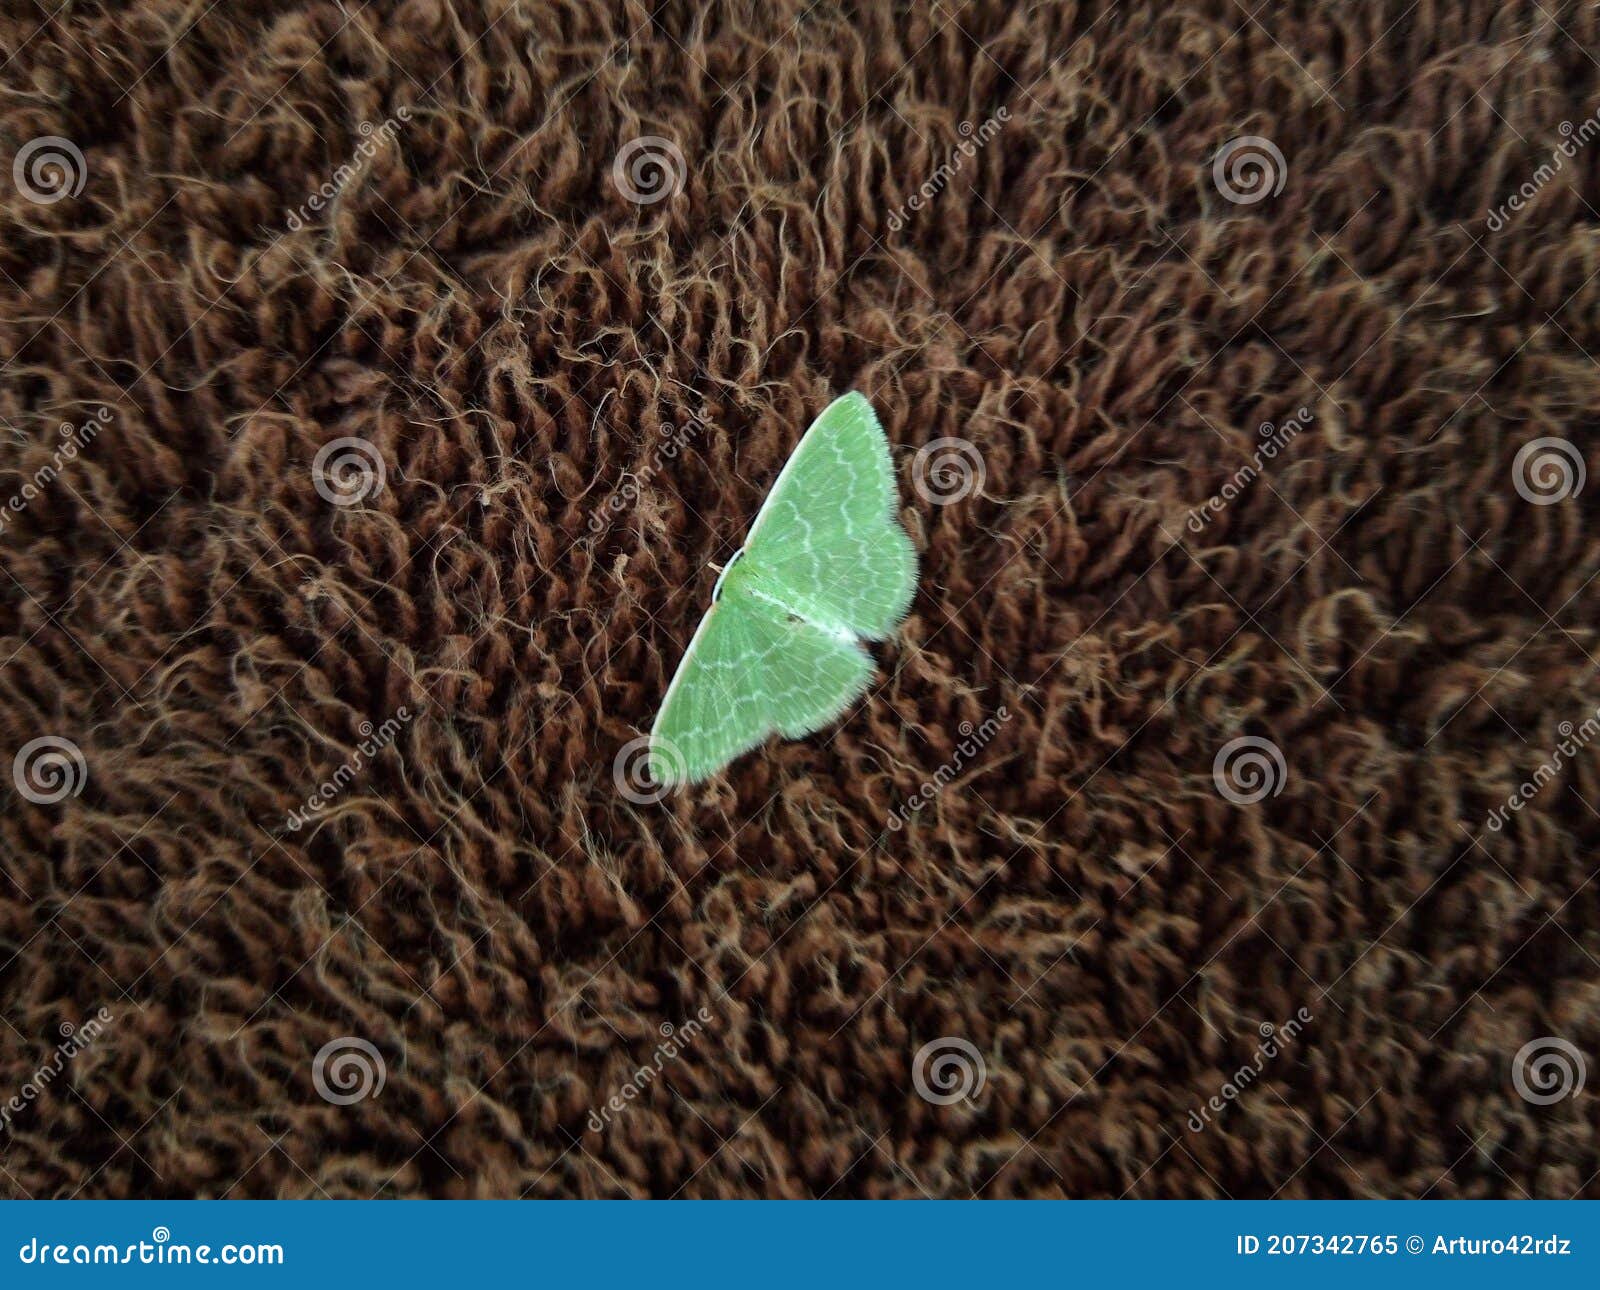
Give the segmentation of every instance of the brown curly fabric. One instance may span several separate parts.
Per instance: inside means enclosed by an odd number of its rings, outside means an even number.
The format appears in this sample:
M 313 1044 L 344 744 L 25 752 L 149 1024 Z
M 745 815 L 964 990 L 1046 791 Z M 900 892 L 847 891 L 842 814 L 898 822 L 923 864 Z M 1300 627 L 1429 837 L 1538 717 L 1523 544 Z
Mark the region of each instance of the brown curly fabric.
M 1 622 L 0 1099 L 32 1086 L 3 1124 L 0 1187 L 11 1196 L 1562 1196 L 1599 1194 L 1600 744 L 1563 757 L 1497 830 L 1487 822 L 1596 710 L 1597 486 L 1550 498 L 1590 450 L 1600 392 L 1600 139 L 1539 172 L 1597 105 L 1600 10 L 1552 0 L 1046 3 L 483 3 L 12 4 L 1 23 L 0 162 L 53 135 L 82 151 L 81 192 L 46 171 L 0 174 L 0 509 Z M 651 803 L 619 790 L 615 760 L 647 728 L 717 575 L 809 418 L 847 388 L 869 394 L 892 440 L 922 584 L 868 696 L 832 730 L 751 753 L 710 784 Z M 972 444 L 983 478 L 930 474 L 917 449 L 943 437 Z M 318 450 L 347 437 L 370 446 L 366 475 L 317 477 Z M 1241 135 L 1271 141 L 1254 190 L 1218 154 Z M 61 763 L 11 761 L 47 735 L 78 751 Z

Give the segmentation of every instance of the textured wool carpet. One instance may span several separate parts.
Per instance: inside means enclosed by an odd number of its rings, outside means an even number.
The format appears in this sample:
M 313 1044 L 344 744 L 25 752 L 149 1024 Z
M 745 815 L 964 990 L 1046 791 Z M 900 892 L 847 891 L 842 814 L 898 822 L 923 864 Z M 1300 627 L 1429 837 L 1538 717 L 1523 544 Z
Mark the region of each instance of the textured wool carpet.
M 1600 349 L 1600 11 L 1564 0 L 1043 3 L 225 3 L 14 3 L 1 21 L 0 458 L 0 954 L 0 1190 L 30 1196 L 1560 1196 L 1600 1194 L 1600 917 L 1596 641 L 1600 536 L 1592 482 Z M 869 394 L 891 438 L 922 585 L 865 698 L 833 729 L 751 753 L 710 784 L 653 802 L 637 747 L 725 562 L 810 417 L 847 388 Z

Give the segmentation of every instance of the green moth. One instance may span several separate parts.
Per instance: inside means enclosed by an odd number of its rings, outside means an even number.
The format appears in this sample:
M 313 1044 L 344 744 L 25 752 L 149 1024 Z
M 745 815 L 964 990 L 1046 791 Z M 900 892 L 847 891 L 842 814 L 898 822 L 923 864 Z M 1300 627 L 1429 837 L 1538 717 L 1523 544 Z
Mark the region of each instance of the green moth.
M 853 391 L 830 404 L 811 425 L 778 476 L 739 550 L 720 573 L 708 608 L 670 684 L 649 738 L 650 776 L 662 785 L 703 781 L 775 732 L 796 739 L 831 723 L 866 690 L 875 665 L 861 641 L 886 639 L 906 615 L 915 589 L 917 558 L 896 517 L 898 498 L 888 441 L 868 399 Z

